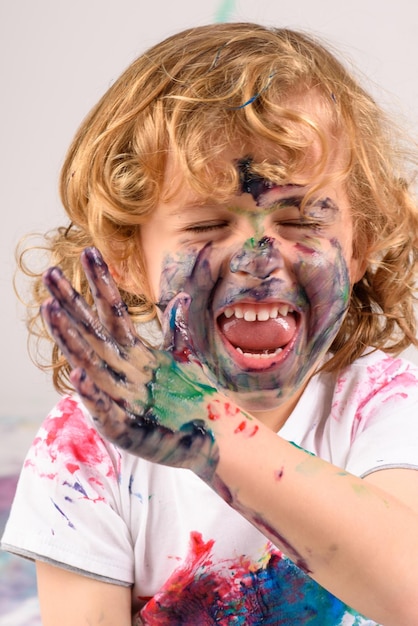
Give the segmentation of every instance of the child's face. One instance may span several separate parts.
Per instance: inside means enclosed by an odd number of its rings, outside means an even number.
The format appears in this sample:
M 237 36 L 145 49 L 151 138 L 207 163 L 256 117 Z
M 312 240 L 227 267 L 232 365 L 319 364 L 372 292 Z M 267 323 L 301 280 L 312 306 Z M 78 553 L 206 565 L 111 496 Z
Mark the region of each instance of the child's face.
M 341 184 L 326 186 L 311 198 L 302 217 L 300 204 L 308 189 L 297 184 L 270 186 L 263 181 L 246 180 L 243 185 L 243 191 L 229 198 L 227 202 L 198 205 L 190 189 L 185 189 L 169 202 L 160 204 L 142 229 L 141 238 L 151 288 L 157 302 L 164 307 L 178 292 L 186 292 L 192 297 L 189 312 L 189 332 L 197 355 L 213 379 L 245 408 L 254 411 L 272 410 L 301 390 L 313 369 L 329 348 L 341 324 L 348 305 L 351 283 L 358 279 L 358 264 L 352 257 L 352 224 L 347 197 Z

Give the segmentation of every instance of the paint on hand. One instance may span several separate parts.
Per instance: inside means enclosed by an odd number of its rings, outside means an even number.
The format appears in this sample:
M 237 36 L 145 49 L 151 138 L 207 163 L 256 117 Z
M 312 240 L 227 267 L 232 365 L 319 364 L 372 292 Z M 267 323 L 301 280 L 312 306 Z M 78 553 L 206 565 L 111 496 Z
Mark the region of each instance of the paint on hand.
M 82 257 L 84 268 L 92 290 L 98 314 L 98 318 L 67 281 L 60 270 L 53 268 L 45 275 L 44 282 L 55 299 L 44 304 L 43 314 L 53 336 L 73 367 L 71 380 L 104 437 L 129 452 L 154 462 L 179 467 L 189 467 L 205 480 L 210 482 L 218 462 L 218 449 L 208 422 L 208 403 L 218 392 L 205 376 L 189 341 L 187 322 L 187 311 L 190 300 L 186 294 L 179 294 L 167 305 L 165 318 L 171 343 L 170 352 L 148 349 L 140 341 L 136 334 L 125 306 L 105 264 L 97 250 L 88 248 Z

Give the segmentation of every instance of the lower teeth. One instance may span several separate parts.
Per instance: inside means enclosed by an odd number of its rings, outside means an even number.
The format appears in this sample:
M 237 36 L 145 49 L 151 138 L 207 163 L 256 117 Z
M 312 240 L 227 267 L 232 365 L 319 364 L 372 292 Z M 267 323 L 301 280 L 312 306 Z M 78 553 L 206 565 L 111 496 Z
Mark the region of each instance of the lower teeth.
M 268 359 L 278 355 L 282 352 L 283 348 L 278 348 L 273 352 L 253 353 L 244 352 L 240 347 L 236 347 L 236 350 L 241 354 L 247 358 L 257 358 Z

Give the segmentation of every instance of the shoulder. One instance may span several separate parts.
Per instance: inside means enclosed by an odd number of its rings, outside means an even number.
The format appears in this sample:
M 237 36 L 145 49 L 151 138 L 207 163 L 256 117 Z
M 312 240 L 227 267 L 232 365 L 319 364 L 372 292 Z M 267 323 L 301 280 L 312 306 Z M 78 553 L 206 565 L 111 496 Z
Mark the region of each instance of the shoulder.
M 43 422 L 33 442 L 25 462 L 25 467 L 31 467 L 42 473 L 48 472 L 50 476 L 59 471 L 65 471 L 72 475 L 79 471 L 99 473 L 103 476 L 114 480 L 118 479 L 121 462 L 121 452 L 114 446 L 103 439 L 97 431 L 91 418 L 77 397 L 68 395 L 62 397 Z
M 376 351 L 365 355 L 339 373 L 332 391 L 330 413 L 333 422 L 341 424 L 345 423 L 351 430 L 352 437 L 358 435 L 362 430 L 378 423 L 382 427 L 399 428 L 402 422 L 405 429 L 415 428 L 418 403 L 418 367 L 404 358 L 390 356 L 380 351 Z
M 23 472 L 35 474 L 41 478 L 48 478 L 61 485 L 73 484 L 76 479 L 78 485 L 82 479 L 84 484 L 88 484 L 96 490 L 104 489 L 117 493 L 125 493 L 133 497 L 140 489 L 146 501 L 148 492 L 156 487 L 161 490 L 165 484 L 171 485 L 176 472 L 173 468 L 157 465 L 124 450 L 105 439 L 96 428 L 93 419 L 77 395 L 67 395 L 62 397 L 46 417 L 33 441 L 25 461 Z
M 352 402 L 363 403 L 377 396 L 382 400 L 383 396 L 387 401 L 391 399 L 418 400 L 418 367 L 403 357 L 393 357 L 379 351 L 364 354 L 351 365 L 341 371 L 337 377 L 335 388 L 335 396 L 345 396 L 349 394 Z

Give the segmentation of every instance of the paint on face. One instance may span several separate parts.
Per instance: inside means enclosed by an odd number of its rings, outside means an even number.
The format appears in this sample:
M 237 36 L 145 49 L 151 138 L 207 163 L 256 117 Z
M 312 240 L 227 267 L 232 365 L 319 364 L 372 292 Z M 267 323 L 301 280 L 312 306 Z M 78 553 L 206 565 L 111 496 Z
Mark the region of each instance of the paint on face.
M 265 236 L 258 240 L 251 238 L 245 242 L 243 247 L 233 257 L 230 262 L 230 269 L 232 273 L 243 271 L 249 275 L 257 278 L 264 279 L 268 278 L 274 270 L 283 267 L 283 260 L 279 252 L 274 245 L 274 239 Z
M 248 410 L 274 408 L 302 385 L 307 375 L 326 353 L 339 329 L 348 306 L 350 284 L 348 271 L 339 240 L 323 235 L 321 225 L 335 218 L 336 206 L 329 198 L 317 200 L 310 205 L 305 219 L 310 223 L 315 218 L 315 228 L 298 229 L 291 224 L 293 240 L 287 241 L 285 254 L 281 240 L 265 233 L 264 221 L 279 204 L 276 191 L 265 181 L 253 179 L 248 173 L 244 183 L 259 207 L 247 212 L 249 222 L 254 225 L 254 236 L 235 247 L 222 246 L 209 242 L 202 247 L 191 245 L 179 253 L 166 255 L 160 283 L 160 304 L 163 310 L 175 293 L 186 292 L 191 298 L 189 317 L 189 334 L 196 354 L 214 383 L 232 394 L 238 393 L 241 406 Z M 231 207 L 231 213 L 237 213 L 238 209 Z
M 269 190 L 275 187 L 274 183 L 263 178 L 256 174 L 252 170 L 252 164 L 253 160 L 252 157 L 246 157 L 237 161 L 237 167 L 239 174 L 240 188 L 240 192 L 251 194 L 255 202 L 257 203 L 260 197 L 264 195 Z
M 368 623 L 365 619 L 348 607 L 305 574 L 279 551 L 269 543 L 259 561 L 253 561 L 246 557 L 217 561 L 214 552 L 214 540 L 204 541 L 200 533 L 191 533 L 189 551 L 182 565 L 177 568 L 160 591 L 143 607 L 139 614 L 144 624 L 183 624 L 187 626 L 218 624 L 226 626 L 233 623 L 239 626 L 253 626 L 260 625 L 289 626 L 296 623 L 302 626 L 332 626 L 345 623 L 355 626 Z

